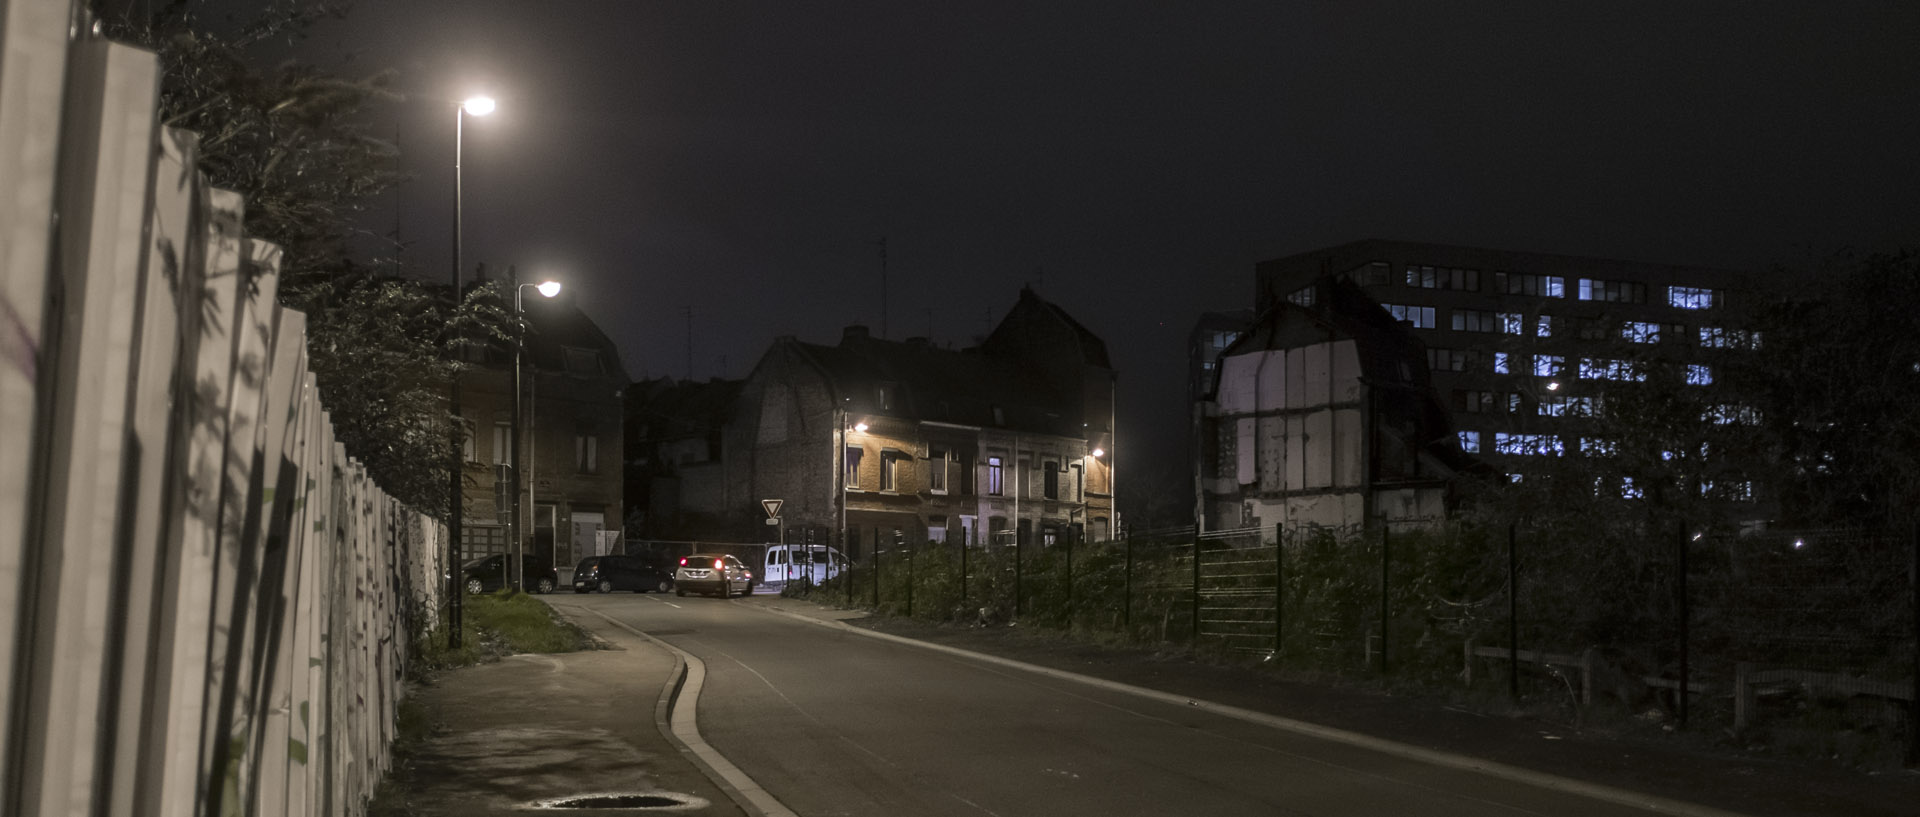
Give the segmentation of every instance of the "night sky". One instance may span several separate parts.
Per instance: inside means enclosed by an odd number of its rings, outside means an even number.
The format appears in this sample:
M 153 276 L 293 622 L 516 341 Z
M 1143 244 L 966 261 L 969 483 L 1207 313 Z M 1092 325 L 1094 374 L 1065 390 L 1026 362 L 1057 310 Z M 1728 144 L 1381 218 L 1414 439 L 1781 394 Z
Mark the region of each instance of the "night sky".
M 1185 462 L 1184 337 L 1201 310 L 1250 307 L 1255 261 L 1371 237 L 1741 268 L 1800 263 L 1845 247 L 1868 251 L 1920 244 L 1920 2 L 1368 3 L 933 2 L 364 0 L 345 21 L 324 25 L 301 49 L 302 57 L 350 75 L 392 68 L 409 101 L 380 113 L 418 179 L 380 205 L 369 226 L 401 232 L 408 268 L 443 281 L 448 271 L 453 99 L 486 91 L 501 110 L 466 130 L 466 260 L 561 277 L 618 345 L 631 377 L 688 376 L 687 309 L 692 308 L 692 376 L 742 378 L 777 334 L 832 344 L 848 322 L 882 328 L 879 238 L 888 239 L 888 335 L 970 346 L 1029 283 L 1106 339 L 1121 377 L 1121 468 Z

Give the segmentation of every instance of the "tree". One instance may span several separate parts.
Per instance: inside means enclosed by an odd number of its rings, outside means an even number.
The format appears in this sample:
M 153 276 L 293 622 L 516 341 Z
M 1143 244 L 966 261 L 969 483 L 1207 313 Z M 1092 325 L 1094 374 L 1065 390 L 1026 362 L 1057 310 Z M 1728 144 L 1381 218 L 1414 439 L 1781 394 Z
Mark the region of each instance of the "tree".
M 457 348 L 470 338 L 506 337 L 508 319 L 495 284 L 477 285 L 459 296 L 398 276 L 393 257 L 353 258 L 348 247 L 365 204 L 404 179 L 393 171 L 396 148 L 368 134 L 361 120 L 371 104 L 397 102 L 388 74 L 346 80 L 291 61 L 264 72 L 250 62 L 248 50 L 274 41 L 299 39 L 317 21 L 344 15 L 346 5 L 326 0 L 274 0 L 252 19 L 216 34 L 185 0 L 175 0 L 148 16 L 135 17 L 131 5 L 93 0 L 92 10 L 106 35 L 154 50 L 162 61 L 161 122 L 201 134 L 199 164 L 213 185 L 245 195 L 248 232 L 283 247 L 278 298 L 284 306 L 307 313 L 311 367 L 341 441 L 390 495 L 421 509 L 446 508 L 452 420 L 444 405 L 445 385 L 460 365 Z
M 1764 327 L 1754 365 L 1738 372 L 1744 388 L 1757 394 L 1761 421 L 1778 458 L 1770 488 L 1779 498 L 1783 520 L 1795 526 L 1885 526 L 1914 524 L 1920 511 L 1920 349 L 1920 333 L 1912 310 L 1920 303 L 1920 254 L 1908 250 L 1892 254 L 1838 255 L 1805 270 L 1784 271 L 1784 278 L 1797 286 L 1774 294 L 1761 308 L 1755 326 Z

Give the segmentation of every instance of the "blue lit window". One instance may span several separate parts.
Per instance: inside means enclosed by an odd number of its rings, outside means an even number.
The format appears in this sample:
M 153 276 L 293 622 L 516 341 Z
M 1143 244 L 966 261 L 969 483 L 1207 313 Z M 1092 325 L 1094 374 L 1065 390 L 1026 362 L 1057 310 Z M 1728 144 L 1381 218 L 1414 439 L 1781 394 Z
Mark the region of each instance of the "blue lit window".
M 1688 364 L 1686 375 L 1686 382 L 1690 385 L 1711 385 L 1714 381 L 1714 375 L 1711 367 L 1703 364 Z
M 1716 292 L 1710 288 L 1694 287 L 1670 286 L 1668 294 L 1669 305 L 1675 308 L 1694 310 L 1714 308 L 1716 297 Z
M 1480 450 L 1480 432 L 1476 431 L 1460 431 L 1458 434 L 1460 446 L 1463 451 L 1469 453 L 1478 453 Z

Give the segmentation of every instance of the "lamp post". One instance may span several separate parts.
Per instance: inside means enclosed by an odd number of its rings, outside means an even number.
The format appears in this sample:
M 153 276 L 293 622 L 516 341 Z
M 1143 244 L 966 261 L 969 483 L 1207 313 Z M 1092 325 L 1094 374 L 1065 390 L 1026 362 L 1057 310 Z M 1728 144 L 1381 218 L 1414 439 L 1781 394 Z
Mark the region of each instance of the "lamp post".
M 458 649 L 462 642 L 462 602 L 464 579 L 461 569 L 461 539 L 464 456 L 464 422 L 461 416 L 459 372 L 459 345 L 456 338 L 455 350 L 456 358 L 450 379 L 449 410 L 454 420 L 452 435 L 452 459 L 449 478 L 450 486 L 448 532 L 449 564 L 449 648 Z M 453 306 L 456 312 L 461 301 L 462 197 L 461 166 L 464 120 L 467 115 L 484 116 L 495 110 L 494 99 L 477 95 L 456 106 L 456 126 L 453 199 L 454 209 L 451 276 Z
M 523 509 L 520 504 L 521 442 L 522 361 L 524 352 L 524 322 L 523 291 L 533 286 L 542 297 L 553 298 L 561 291 L 561 283 L 550 280 L 536 284 L 524 283 L 516 285 L 514 293 L 515 338 L 511 409 L 509 470 L 511 475 L 510 490 L 512 498 L 511 533 L 513 540 L 513 573 L 515 590 L 524 592 L 524 514 L 532 511 L 531 502 Z

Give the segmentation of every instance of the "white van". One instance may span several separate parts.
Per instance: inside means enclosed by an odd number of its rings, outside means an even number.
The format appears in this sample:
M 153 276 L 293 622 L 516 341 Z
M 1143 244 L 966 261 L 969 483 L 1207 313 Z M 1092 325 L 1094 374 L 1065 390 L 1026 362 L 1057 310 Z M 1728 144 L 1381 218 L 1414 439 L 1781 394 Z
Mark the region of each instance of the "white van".
M 811 580 L 815 583 L 820 583 L 840 574 L 847 569 L 847 559 L 836 549 L 821 545 L 812 545 L 810 554 L 806 545 L 768 545 L 765 552 L 761 580 L 767 583 L 782 583 L 790 581 L 807 581 L 808 575 L 807 564 L 811 560 Z

